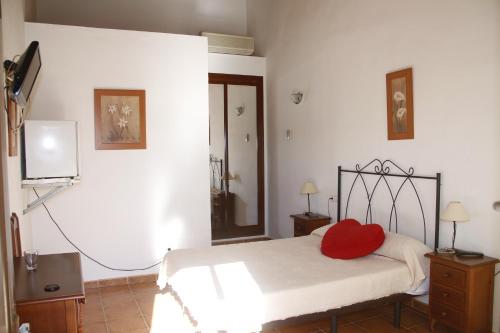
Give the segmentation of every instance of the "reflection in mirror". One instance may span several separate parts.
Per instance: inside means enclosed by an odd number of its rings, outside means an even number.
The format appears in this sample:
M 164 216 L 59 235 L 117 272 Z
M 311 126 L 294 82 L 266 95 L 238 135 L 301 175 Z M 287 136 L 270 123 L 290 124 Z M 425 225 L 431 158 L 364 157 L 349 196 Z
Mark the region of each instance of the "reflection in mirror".
M 236 112 L 228 112 L 228 166 L 235 179 L 229 183 L 230 192 L 234 193 L 234 224 L 239 226 L 254 225 L 258 224 L 258 199 L 257 154 L 257 123 L 256 100 L 256 86 L 234 85 L 228 85 L 228 110 L 236 110 L 244 104 L 244 112 L 240 113 Z
M 220 84 L 209 84 L 209 126 L 210 161 L 211 209 L 211 221 L 212 229 L 227 229 L 233 222 L 233 196 L 229 190 L 229 180 L 226 174 L 225 155 L 224 108 L 224 85 Z
M 225 151 L 224 126 L 224 86 L 220 84 L 210 84 L 209 87 L 209 141 L 211 182 L 211 187 L 212 191 L 223 191 L 222 175 L 224 174 L 224 167 L 223 167 Z
M 209 74 L 209 125 L 210 161 L 211 211 L 212 236 L 213 240 L 246 236 L 263 235 L 265 231 L 264 178 L 263 95 L 263 77 L 222 74 Z

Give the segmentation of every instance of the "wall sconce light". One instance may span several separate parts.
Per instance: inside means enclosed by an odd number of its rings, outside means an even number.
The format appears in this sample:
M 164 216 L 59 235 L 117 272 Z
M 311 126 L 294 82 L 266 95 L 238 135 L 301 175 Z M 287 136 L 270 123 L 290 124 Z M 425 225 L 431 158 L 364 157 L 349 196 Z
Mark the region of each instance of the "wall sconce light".
M 292 131 L 291 129 L 287 129 L 286 132 L 286 139 L 289 141 L 291 141 L 292 137 Z
M 244 112 L 245 111 L 245 107 L 246 106 L 242 105 L 237 107 L 234 109 L 234 111 L 237 116 L 241 116 Z
M 303 92 L 299 90 L 294 90 L 291 94 L 291 99 L 294 104 L 300 104 L 303 98 Z

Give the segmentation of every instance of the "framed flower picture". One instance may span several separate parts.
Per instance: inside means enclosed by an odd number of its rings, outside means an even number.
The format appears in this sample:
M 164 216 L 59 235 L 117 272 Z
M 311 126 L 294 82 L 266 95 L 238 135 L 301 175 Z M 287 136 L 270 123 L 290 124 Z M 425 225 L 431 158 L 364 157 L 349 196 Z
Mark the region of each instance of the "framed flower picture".
M 145 90 L 123 90 L 101 89 L 94 89 L 94 96 L 95 147 L 98 150 L 140 149 L 146 149 L 146 128 L 145 105 Z
M 388 139 L 393 140 L 414 139 L 414 122 L 413 99 L 412 68 L 408 68 L 402 70 L 393 72 L 386 74 L 387 106 Z

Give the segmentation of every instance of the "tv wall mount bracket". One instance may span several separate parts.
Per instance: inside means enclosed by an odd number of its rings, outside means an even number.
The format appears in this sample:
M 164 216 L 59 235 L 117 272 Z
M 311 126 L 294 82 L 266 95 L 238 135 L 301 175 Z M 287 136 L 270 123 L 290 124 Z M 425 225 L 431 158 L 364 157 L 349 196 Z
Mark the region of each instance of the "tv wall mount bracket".
M 22 210 L 24 215 L 28 213 L 37 207 L 43 204 L 48 200 L 57 194 L 65 189 L 74 185 L 80 182 L 80 178 L 59 178 L 55 179 L 48 179 L 26 180 L 22 180 L 22 188 L 51 188 L 50 190 L 33 201 L 29 203 L 25 209 Z

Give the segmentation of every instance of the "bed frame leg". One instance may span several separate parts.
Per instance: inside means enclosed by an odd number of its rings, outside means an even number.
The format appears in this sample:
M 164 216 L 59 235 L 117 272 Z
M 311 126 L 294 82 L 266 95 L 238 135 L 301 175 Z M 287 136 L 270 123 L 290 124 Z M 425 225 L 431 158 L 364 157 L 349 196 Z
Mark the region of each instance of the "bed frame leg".
M 394 315 L 393 326 L 396 328 L 400 328 L 401 310 L 401 303 L 402 302 L 398 301 L 394 304 Z
M 339 332 L 337 330 L 337 317 L 336 315 L 332 315 L 330 323 L 330 331 L 331 333 L 335 333 Z

